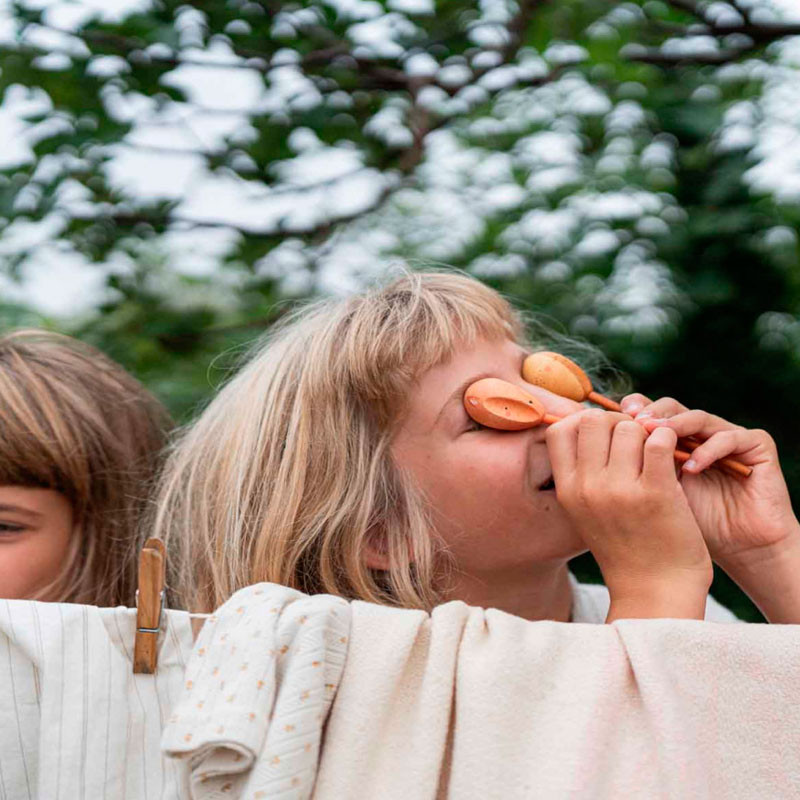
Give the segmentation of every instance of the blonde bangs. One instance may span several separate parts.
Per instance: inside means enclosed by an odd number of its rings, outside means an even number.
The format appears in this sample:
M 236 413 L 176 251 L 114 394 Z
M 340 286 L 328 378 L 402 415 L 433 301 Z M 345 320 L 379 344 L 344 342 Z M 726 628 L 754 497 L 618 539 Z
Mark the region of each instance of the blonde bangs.
M 371 401 L 388 401 L 390 417 L 396 411 L 400 388 L 406 389 L 427 370 L 449 359 L 457 348 L 472 345 L 478 338 L 493 339 L 507 338 L 522 342 L 525 329 L 518 315 L 500 295 L 478 281 L 450 270 L 446 272 L 409 273 L 382 288 L 374 289 L 352 300 L 342 322 L 340 359 L 342 372 L 351 375 L 355 388 Z

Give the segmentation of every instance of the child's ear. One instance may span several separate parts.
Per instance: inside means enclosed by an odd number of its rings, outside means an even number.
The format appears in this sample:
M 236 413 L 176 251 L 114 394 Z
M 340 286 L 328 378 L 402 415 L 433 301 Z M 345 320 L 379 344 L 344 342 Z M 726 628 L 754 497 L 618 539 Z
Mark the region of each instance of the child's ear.
M 369 569 L 385 571 L 390 568 L 390 561 L 386 544 L 385 531 L 372 527 L 365 538 L 364 561 L 366 565 Z
M 369 569 L 385 571 L 389 570 L 390 566 L 390 560 L 384 532 L 376 530 L 369 532 L 365 540 L 364 557 L 364 562 Z M 409 542 L 409 560 L 413 562 L 413 550 Z
M 368 541 L 364 553 L 364 561 L 368 569 L 386 571 L 389 569 L 389 557 L 387 553 L 379 548 L 375 547 L 374 542 Z

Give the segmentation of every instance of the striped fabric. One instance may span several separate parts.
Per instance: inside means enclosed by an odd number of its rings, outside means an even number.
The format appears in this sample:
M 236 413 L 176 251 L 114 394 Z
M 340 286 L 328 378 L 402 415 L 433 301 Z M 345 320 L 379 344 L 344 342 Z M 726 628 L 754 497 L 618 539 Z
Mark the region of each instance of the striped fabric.
M 0 800 L 89 800 L 168 800 L 188 797 L 177 762 L 162 756 L 159 746 L 162 730 L 182 687 L 185 668 L 192 648 L 192 631 L 188 613 L 168 610 L 156 675 L 133 675 L 132 658 L 136 612 L 132 609 L 0 600 L 0 757 Z

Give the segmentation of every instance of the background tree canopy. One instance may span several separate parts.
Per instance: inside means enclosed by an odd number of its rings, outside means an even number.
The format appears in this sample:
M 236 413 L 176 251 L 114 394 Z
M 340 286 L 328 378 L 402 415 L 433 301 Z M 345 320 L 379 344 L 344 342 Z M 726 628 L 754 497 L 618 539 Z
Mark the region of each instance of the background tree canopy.
M 792 492 L 800 492 L 800 458 L 794 448 L 800 429 L 791 399 L 800 393 L 800 276 L 797 235 L 800 159 L 799 21 L 792 21 L 779 6 L 762 1 L 458 0 L 206 0 L 200 3 L 162 1 L 115 3 L 111 9 L 66 3 L 17 3 L 0 18 L 0 209 L 0 328 L 29 324 L 53 326 L 99 345 L 147 383 L 183 421 L 209 396 L 232 362 L 228 359 L 275 320 L 292 300 L 326 292 L 347 292 L 398 263 L 464 268 L 569 332 L 595 342 L 647 395 L 671 395 L 776 436 Z M 66 271 L 92 277 L 85 298 L 54 315 L 30 298 Z M 761 619 L 749 601 L 720 572 L 712 591 L 744 619 Z M 572 564 L 579 577 L 600 579 L 590 556 Z

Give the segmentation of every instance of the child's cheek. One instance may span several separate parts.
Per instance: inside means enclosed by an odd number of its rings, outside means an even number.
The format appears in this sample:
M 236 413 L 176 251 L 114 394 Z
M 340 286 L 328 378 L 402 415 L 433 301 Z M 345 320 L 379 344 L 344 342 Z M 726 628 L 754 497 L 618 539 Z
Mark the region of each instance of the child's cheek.
M 507 491 L 520 488 L 525 476 L 527 460 L 525 452 L 509 440 L 516 438 L 511 434 L 506 434 L 506 441 L 491 447 L 486 447 L 480 452 L 476 453 L 471 456 L 469 465 L 478 476 L 486 487 L 492 487 L 496 491 Z

